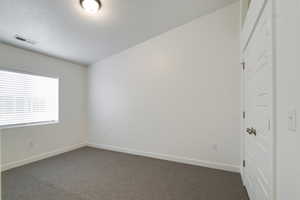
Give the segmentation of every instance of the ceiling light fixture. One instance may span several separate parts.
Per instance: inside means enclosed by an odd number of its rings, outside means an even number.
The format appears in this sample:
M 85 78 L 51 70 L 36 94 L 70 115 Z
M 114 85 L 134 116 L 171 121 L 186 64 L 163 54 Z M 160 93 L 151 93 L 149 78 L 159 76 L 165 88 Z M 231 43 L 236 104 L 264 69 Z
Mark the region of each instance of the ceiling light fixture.
M 87 12 L 91 14 L 96 14 L 100 9 L 102 5 L 100 1 L 101 0 L 80 0 L 80 4 L 83 9 Z

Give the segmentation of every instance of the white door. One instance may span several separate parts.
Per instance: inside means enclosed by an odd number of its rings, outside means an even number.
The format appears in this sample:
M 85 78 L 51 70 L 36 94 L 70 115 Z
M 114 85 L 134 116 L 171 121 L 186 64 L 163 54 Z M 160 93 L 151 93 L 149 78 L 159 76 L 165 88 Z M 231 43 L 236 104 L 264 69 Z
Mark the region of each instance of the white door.
M 245 156 L 244 181 L 251 200 L 273 200 L 273 156 L 273 137 L 274 133 L 273 128 L 273 75 L 272 36 L 271 3 L 267 3 L 261 14 L 252 34 L 248 44 L 244 52 L 244 60 L 245 64 L 244 77 L 245 89 L 244 93 L 245 109 L 246 113 L 245 122 L 245 137 L 244 146 Z

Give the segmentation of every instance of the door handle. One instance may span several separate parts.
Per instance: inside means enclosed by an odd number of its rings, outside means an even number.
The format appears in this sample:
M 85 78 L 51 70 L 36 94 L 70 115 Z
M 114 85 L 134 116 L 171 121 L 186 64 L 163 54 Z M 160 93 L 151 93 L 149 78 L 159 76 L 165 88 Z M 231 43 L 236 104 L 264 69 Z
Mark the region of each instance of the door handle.
M 252 133 L 251 129 L 249 128 L 247 128 L 246 131 L 250 136 Z
M 251 127 L 251 131 L 254 136 L 258 135 L 257 134 L 257 133 L 256 129 L 252 128 Z
M 257 133 L 256 129 L 252 128 L 247 128 L 246 131 L 249 135 L 253 135 L 256 136 L 257 134 Z

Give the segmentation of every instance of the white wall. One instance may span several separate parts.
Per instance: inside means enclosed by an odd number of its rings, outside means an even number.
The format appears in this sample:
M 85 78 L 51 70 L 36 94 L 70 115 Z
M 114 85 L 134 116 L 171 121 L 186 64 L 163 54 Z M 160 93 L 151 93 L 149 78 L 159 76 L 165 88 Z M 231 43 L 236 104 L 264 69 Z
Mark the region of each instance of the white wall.
M 89 67 L 89 118 L 90 122 L 89 143 L 100 147 L 163 158 L 170 159 L 232 170 L 238 170 L 240 162 L 240 69 L 239 60 L 239 4 L 236 3 L 207 16 L 202 17 L 150 40 L 95 64 Z
M 87 116 L 86 107 L 86 96 L 87 92 L 86 88 L 87 68 L 60 60 L 23 50 L 2 44 L 0 44 L 0 68 L 3 67 L 13 70 L 19 70 L 49 76 L 60 77 L 60 123 L 58 124 L 27 127 L 2 130 L 2 163 L 4 168 L 12 167 L 21 164 L 56 153 L 75 147 L 82 143 L 86 142 L 87 126 L 86 120 Z
M 276 25 L 277 73 L 277 144 L 277 199 L 280 200 L 285 199 L 292 200 L 296 200 L 300 199 L 300 157 L 299 159 L 300 148 L 300 88 L 299 90 L 300 82 L 300 61 L 299 57 L 300 47 L 300 28 L 299 24 L 300 14 L 300 0 L 294 0 L 287 1 L 283 0 L 276 0 Z M 295 108 L 298 112 L 298 116 L 297 120 L 298 124 L 297 131 L 293 132 L 288 130 L 288 112 Z
M 2 137 L 1 134 L 2 136 L 2 131 L 0 128 L 0 166 L 2 166 L 2 160 L 1 162 L 2 158 L 2 153 L 1 148 L 2 144 L 1 146 Z M 2 172 L 0 169 L 0 200 L 2 199 Z

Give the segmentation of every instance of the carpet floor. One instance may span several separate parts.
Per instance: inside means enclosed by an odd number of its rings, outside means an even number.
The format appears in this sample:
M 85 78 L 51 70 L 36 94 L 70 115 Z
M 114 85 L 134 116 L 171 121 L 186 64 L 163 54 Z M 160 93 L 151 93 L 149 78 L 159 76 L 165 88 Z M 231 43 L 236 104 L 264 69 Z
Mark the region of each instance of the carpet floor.
M 77 150 L 7 171 L 2 174 L 2 200 L 248 200 L 246 193 L 243 188 L 239 174 L 201 167 L 154 159 L 86 147 Z

